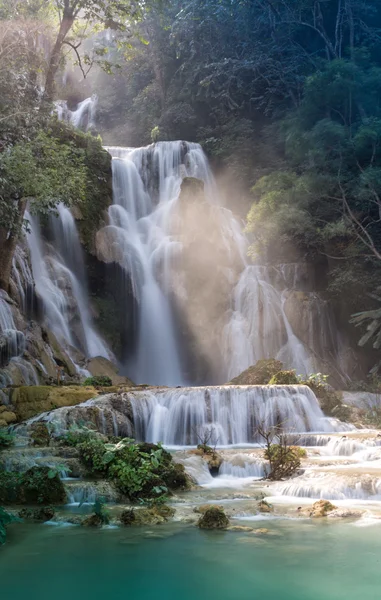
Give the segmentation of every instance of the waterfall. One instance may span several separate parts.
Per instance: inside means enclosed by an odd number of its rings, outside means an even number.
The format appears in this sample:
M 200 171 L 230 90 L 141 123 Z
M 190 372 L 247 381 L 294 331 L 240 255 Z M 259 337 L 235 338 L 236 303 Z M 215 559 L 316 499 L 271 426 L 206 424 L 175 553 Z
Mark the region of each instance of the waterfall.
M 17 330 L 14 320 L 10 304 L 10 299 L 6 293 L 2 290 L 0 290 L 0 366 L 6 365 L 12 357 L 18 357 L 25 351 L 25 338 L 23 333 Z
M 161 441 L 167 445 L 194 445 L 199 443 L 206 429 L 211 432 L 212 443 L 220 446 L 246 444 L 260 441 L 255 431 L 260 424 L 267 430 L 281 421 L 289 432 L 332 431 L 332 425 L 329 419 L 325 418 L 313 393 L 307 386 L 220 386 L 211 387 L 187 388 L 155 391 L 144 394 L 129 394 L 128 397 L 132 407 L 136 438 L 144 441 L 155 442 Z
M 42 301 L 47 322 L 49 327 L 60 341 L 69 345 L 79 347 L 87 357 L 96 356 L 110 357 L 110 353 L 104 343 L 94 329 L 89 308 L 84 273 L 85 273 L 82 252 L 74 220 L 69 210 L 60 204 L 57 217 L 52 217 L 55 221 L 53 226 L 54 242 L 54 247 L 62 252 L 58 254 L 51 249 L 46 252 L 37 218 L 27 213 L 26 217 L 29 222 L 29 231 L 26 236 L 31 258 L 32 268 L 36 291 Z
M 107 148 L 113 157 L 113 177 L 114 203 L 109 210 L 109 225 L 99 232 L 97 238 L 98 251 L 106 262 L 117 261 L 131 279 L 133 292 L 138 306 L 136 355 L 129 366 L 133 379 L 140 383 L 150 383 L 158 385 L 180 385 L 185 383 L 180 358 L 180 351 L 177 341 L 172 307 L 169 295 L 170 275 L 173 261 L 182 246 L 170 236 L 170 219 L 180 191 L 183 176 L 202 177 L 211 185 L 211 179 L 208 167 L 201 149 L 198 145 L 181 142 L 168 142 L 141 149 Z
M 333 318 L 326 303 L 315 293 L 304 290 L 311 284 L 306 265 L 292 263 L 275 267 L 255 266 L 249 265 L 244 269 L 234 290 L 230 318 L 224 330 L 224 354 L 229 380 L 262 358 L 276 358 L 284 363 L 286 367 L 295 369 L 298 374 L 305 375 L 323 369 L 324 359 L 328 362 L 334 360 L 340 369 L 340 340 L 334 329 Z M 303 335 L 303 340 L 295 334 L 295 326 Z M 293 324 L 289 321 L 293 316 Z
M 156 443 L 161 442 L 168 446 L 182 446 L 197 445 L 207 432 L 213 445 L 223 446 L 252 444 L 264 441 L 256 434 L 259 426 L 267 430 L 281 422 L 283 429 L 293 435 L 304 432 L 329 432 L 346 429 L 346 424 L 325 417 L 313 392 L 307 386 L 209 386 L 186 388 L 157 388 L 106 395 L 87 401 L 81 405 L 61 408 L 32 419 L 30 423 L 40 420 L 52 422 L 57 433 L 61 433 L 74 424 L 88 423 L 91 427 L 109 435 L 126 435 L 137 440 Z
M 72 111 L 68 108 L 66 101 L 60 100 L 55 103 L 55 112 L 59 120 L 70 122 L 75 127 L 87 131 L 94 128 L 95 124 L 95 118 L 97 102 L 97 96 L 93 95 L 78 104 L 76 109 Z

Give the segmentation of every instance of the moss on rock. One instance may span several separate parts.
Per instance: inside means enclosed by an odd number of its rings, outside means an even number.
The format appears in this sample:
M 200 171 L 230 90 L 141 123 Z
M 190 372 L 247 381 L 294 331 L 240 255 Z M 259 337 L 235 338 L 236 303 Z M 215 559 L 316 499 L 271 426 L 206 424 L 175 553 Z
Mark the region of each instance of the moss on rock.
M 98 392 L 94 387 L 72 386 L 62 386 L 58 387 L 50 386 L 22 386 L 11 391 L 11 403 L 15 406 L 15 410 L 18 420 L 25 420 L 42 413 L 58 408 L 66 406 L 73 406 L 79 404 L 97 396 Z
M 279 361 L 275 359 L 261 359 L 254 365 L 244 371 L 228 383 L 230 385 L 267 385 L 272 377 L 283 370 L 283 364 Z
M 200 518 L 198 522 L 198 527 L 202 529 L 226 529 L 229 525 L 229 520 L 224 511 L 221 507 L 215 506 L 210 506 L 204 513 Z

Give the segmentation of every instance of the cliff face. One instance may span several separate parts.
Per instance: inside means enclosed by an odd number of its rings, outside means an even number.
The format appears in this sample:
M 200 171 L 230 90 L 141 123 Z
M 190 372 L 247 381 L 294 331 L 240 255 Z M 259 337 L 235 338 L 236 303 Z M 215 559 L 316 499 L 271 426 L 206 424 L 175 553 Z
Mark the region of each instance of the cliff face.
M 54 238 L 54 217 L 38 220 L 27 215 L 30 221 L 28 233 L 22 233 L 14 253 L 8 293 L 0 289 L 0 386 L 3 390 L 11 385 L 32 385 L 48 383 L 57 380 L 57 376 L 72 381 L 78 380 L 80 371 L 86 365 L 86 353 L 83 347 L 83 325 L 78 304 L 79 284 L 83 290 L 83 303 L 91 320 L 94 312 L 88 305 L 86 280 L 87 260 L 95 251 L 95 235 L 104 218 L 108 207 L 112 202 L 112 181 L 111 156 L 102 148 L 101 140 L 74 130 L 61 122 L 53 122 L 51 135 L 65 143 L 73 144 L 80 151 L 86 166 L 86 195 L 71 207 L 70 212 L 78 240 L 78 246 L 73 245 L 71 240 L 64 240 L 71 248 L 74 262 L 83 264 L 82 274 L 80 268 L 77 272 L 63 255 L 65 249 L 57 244 Z M 55 314 L 66 313 L 65 317 L 72 333 L 69 340 L 57 334 Z M 49 311 L 50 304 L 56 304 L 56 313 Z M 65 238 L 66 233 L 64 229 L 61 236 Z

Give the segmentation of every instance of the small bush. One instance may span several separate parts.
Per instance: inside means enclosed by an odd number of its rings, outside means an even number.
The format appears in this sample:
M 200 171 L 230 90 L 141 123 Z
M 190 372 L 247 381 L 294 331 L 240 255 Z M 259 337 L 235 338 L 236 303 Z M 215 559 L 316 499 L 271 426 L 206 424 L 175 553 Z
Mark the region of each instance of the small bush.
M 294 385 L 299 383 L 295 370 L 281 371 L 272 376 L 269 382 L 269 385 Z
M 0 429 L 0 450 L 2 449 L 11 447 L 14 443 L 14 435 L 10 433 L 9 433 L 7 429 Z
M 83 383 L 84 386 L 103 387 L 108 387 L 112 386 L 112 381 L 110 377 L 106 376 L 93 376 L 85 379 Z
M 13 522 L 16 522 L 20 520 L 16 517 L 7 512 L 4 508 L 0 507 L 0 545 L 4 545 L 6 538 L 6 526 Z
M 264 457 L 270 462 L 270 470 L 267 474 L 267 478 L 273 480 L 278 480 L 291 477 L 300 467 L 300 460 L 299 449 L 294 446 L 288 446 L 284 444 L 272 444 L 264 451 Z

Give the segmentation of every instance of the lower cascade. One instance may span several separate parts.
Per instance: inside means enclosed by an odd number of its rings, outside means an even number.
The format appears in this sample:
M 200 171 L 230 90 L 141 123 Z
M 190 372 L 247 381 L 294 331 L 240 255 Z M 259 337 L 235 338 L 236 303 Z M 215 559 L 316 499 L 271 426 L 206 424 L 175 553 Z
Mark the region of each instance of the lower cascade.
M 290 433 L 315 432 L 330 432 L 350 426 L 325 417 L 313 392 L 306 386 L 293 386 L 224 386 L 169 389 L 165 388 L 110 394 L 86 402 L 77 406 L 61 408 L 33 419 L 32 423 L 40 420 L 52 423 L 56 432 L 65 431 L 72 425 L 86 423 L 107 435 L 131 436 L 139 441 L 159 443 L 169 446 L 182 446 L 197 445 L 208 434 L 212 444 L 220 446 L 253 444 L 261 441 L 257 433 L 258 426 L 267 429 L 279 424 Z

